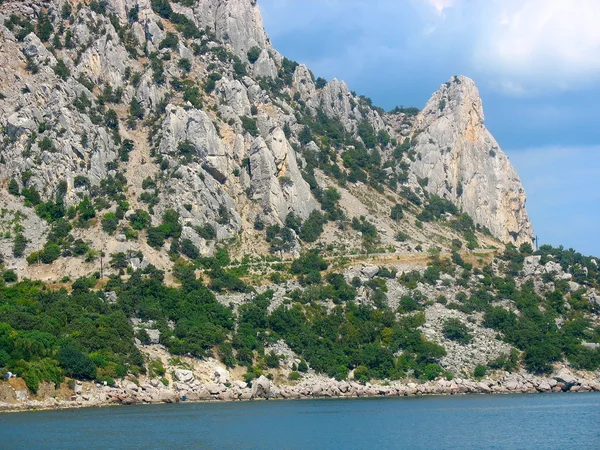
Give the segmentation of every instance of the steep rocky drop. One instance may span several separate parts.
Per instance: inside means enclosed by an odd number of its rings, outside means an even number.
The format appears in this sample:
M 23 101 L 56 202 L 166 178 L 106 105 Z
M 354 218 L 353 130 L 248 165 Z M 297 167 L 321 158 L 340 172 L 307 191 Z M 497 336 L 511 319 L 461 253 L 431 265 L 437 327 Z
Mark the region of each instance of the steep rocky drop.
M 476 223 L 486 227 L 497 237 L 503 241 L 519 244 L 532 241 L 533 232 L 525 206 L 526 197 L 524 188 L 516 171 L 503 151 L 484 125 L 484 112 L 478 90 L 472 80 L 463 76 L 458 76 L 445 83 L 430 99 L 416 121 L 412 139 L 416 141 L 415 150 L 419 155 L 412 168 L 417 176 L 428 179 L 427 191 L 451 200 L 472 216 Z

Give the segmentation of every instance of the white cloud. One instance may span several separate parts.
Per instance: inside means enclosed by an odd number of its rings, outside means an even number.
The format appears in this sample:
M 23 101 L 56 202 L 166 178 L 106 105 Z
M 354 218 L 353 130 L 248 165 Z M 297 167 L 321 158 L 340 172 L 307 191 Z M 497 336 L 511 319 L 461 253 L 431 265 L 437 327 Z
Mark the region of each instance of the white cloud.
M 398 64 L 415 63 L 415 57 L 423 57 L 428 61 L 446 61 L 449 73 L 461 72 L 476 78 L 479 84 L 487 83 L 494 89 L 513 96 L 522 96 L 556 91 L 575 90 L 597 85 L 600 80 L 600 0 L 315 0 L 259 0 L 267 14 L 268 31 L 275 37 L 321 29 L 344 30 L 354 46 L 358 36 L 396 50 L 394 60 Z M 332 37 L 324 33 L 324 39 L 339 39 L 339 35 Z M 378 49 L 367 49 L 370 56 Z M 335 53 L 326 57 L 335 60 Z
M 471 7 L 476 14 L 473 19 L 477 24 L 476 44 L 473 50 L 473 65 L 492 77 L 494 82 L 508 93 L 517 94 L 550 88 L 564 90 L 590 84 L 600 76 L 600 28 L 597 24 L 600 16 L 600 0 L 496 0 L 486 3 L 485 7 L 478 10 L 467 3 L 462 4 L 465 13 Z
M 438 14 L 441 15 L 444 13 L 444 10 L 453 6 L 455 2 L 454 0 L 425 0 L 434 7 Z

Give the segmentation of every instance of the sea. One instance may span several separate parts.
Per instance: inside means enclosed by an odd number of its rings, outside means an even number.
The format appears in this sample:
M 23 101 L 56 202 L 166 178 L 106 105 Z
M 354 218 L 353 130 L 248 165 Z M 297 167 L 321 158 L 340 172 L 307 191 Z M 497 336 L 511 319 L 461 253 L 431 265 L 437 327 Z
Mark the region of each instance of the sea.
M 561 394 L 442 396 L 398 398 L 267 401 L 255 401 L 231 403 L 185 403 L 0 414 L 0 449 L 279 449 L 578 449 L 600 449 L 600 393 L 567 393 Z

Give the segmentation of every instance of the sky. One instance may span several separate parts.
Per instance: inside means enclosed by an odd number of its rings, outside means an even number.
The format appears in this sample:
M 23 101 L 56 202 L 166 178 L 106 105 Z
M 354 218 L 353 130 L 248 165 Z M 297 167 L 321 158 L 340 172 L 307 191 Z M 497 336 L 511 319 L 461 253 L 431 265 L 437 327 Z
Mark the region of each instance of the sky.
M 527 208 L 540 244 L 562 245 L 589 255 L 600 255 L 600 28 L 597 24 L 600 14 L 600 0 L 259 0 L 266 30 L 277 50 L 289 58 L 305 64 L 318 76 L 345 80 L 353 91 L 372 98 L 375 104 L 388 110 L 397 105 L 424 107 L 431 94 L 455 74 L 467 75 L 477 83 L 483 101 L 486 125 L 519 172 L 528 196 Z

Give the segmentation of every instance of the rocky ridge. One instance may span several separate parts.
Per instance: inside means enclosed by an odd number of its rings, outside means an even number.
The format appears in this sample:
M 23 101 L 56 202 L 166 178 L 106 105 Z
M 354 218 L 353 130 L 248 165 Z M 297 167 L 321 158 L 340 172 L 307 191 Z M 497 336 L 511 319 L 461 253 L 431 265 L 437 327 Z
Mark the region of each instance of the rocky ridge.
M 526 195 L 518 174 L 494 138 L 485 127 L 482 102 L 474 82 L 465 76 L 457 76 L 441 86 L 440 90 L 434 93 L 417 119 L 416 126 L 418 133 L 412 137 L 417 140 L 415 150 L 420 156 L 411 167 L 419 178 L 427 178 L 429 182 L 426 188 L 431 193 L 450 199 L 473 217 L 476 222 L 489 228 L 491 232 L 505 242 L 531 242 L 533 233 L 525 207 Z
M 144 357 L 119 371 L 113 386 L 78 381 L 70 388 L 43 387 L 39 399 L 22 387 L 23 379 L 1 383 L 1 409 L 94 405 L 211 400 L 514 392 L 598 390 L 598 371 L 573 370 L 590 362 L 599 343 L 597 260 L 563 253 L 563 248 L 536 254 L 528 246 L 533 234 L 525 208 L 525 194 L 518 175 L 485 126 L 481 99 L 472 79 L 454 76 L 431 97 L 423 111 L 402 108 L 386 113 L 350 90 L 343 81 L 315 78 L 308 68 L 279 55 L 267 38 L 255 0 L 108 0 L 104 2 L 31 1 L 0 4 L 0 210 L 0 288 L 17 289 L 24 278 L 48 282 L 42 286 L 73 301 L 82 292 L 96 313 L 121 312 L 131 343 Z M 244 310 L 262 294 L 270 294 L 264 317 L 293 310 L 307 313 L 303 318 L 372 315 L 379 329 L 364 332 L 373 338 L 365 347 L 386 347 L 409 321 L 411 336 L 432 351 L 419 366 L 402 344 L 385 355 L 397 371 L 393 379 L 366 381 L 365 365 L 346 357 L 336 380 L 311 369 L 298 374 L 298 365 L 306 362 L 299 342 L 273 341 L 274 330 L 262 324 L 259 341 L 242 366 L 238 327 Z M 172 295 L 191 288 L 232 320 L 220 337 L 240 363 L 230 370 L 213 358 L 221 348 L 193 348 L 198 358 L 176 357 L 166 351 L 185 334 L 185 319 L 161 307 L 176 308 L 165 300 L 142 308 L 126 295 L 129 280 L 155 280 L 149 291 L 168 286 Z M 549 325 L 555 336 L 575 332 L 567 346 L 572 365 L 562 353 L 542 368 L 553 375 L 535 376 L 521 370 L 529 349 L 486 319 L 490 311 L 516 323 L 528 313 L 538 320 L 552 314 Z M 294 261 L 315 248 L 328 269 L 295 272 Z M 516 355 L 512 372 L 496 368 L 497 359 Z M 470 339 L 448 338 L 449 320 Z M 265 364 L 269 355 L 278 358 L 278 370 Z M 483 378 L 474 376 L 478 366 L 491 367 Z M 218 275 L 236 286 L 218 286 Z M 180 357 L 188 351 L 172 346 Z M 153 368 L 160 360 L 162 376 Z
M 32 192 L 20 209 L 27 216 L 38 201 L 62 200 L 66 208 L 78 205 L 87 195 L 94 199 L 114 191 L 115 183 L 126 182 L 122 189 L 130 210 L 149 207 L 153 224 L 159 224 L 164 211 L 175 206 L 184 227 L 183 234 L 204 254 L 212 254 L 216 244 L 237 235 L 252 240 L 257 217 L 269 224 L 282 224 L 291 212 L 303 220 L 320 207 L 317 190 L 334 180 L 308 186 L 307 159 L 324 152 L 344 156 L 343 174 L 353 167 L 342 153 L 354 146 L 330 142 L 342 132 L 363 144 L 369 133 L 385 137 L 375 148 L 387 168 L 380 174 L 401 203 L 403 193 L 411 190 L 422 197 L 426 192 L 448 198 L 500 240 L 520 243 L 532 239 L 532 230 L 524 208 L 525 194 L 515 171 L 483 125 L 482 104 L 472 80 L 457 76 L 437 91 L 417 118 L 401 112 L 386 114 L 349 90 L 344 81 L 316 79 L 307 67 L 281 57 L 272 47 L 264 30 L 258 6 L 254 0 L 178 2 L 152 2 L 148 0 L 110 0 L 94 5 L 57 0 L 46 2 L 4 2 L 0 11 L 0 28 L 2 96 L 0 100 L 3 150 L 0 162 L 0 177 Z M 306 121 L 311 117 L 342 128 L 329 136 L 330 150 Z M 34 25 L 41 13 L 49 15 L 49 32 L 40 33 Z M 216 230 L 216 240 L 204 239 L 196 229 L 208 224 Z M 409 154 L 394 156 L 393 145 L 404 142 Z M 178 38 L 173 18 L 189 27 Z M 42 231 L 38 227 L 24 232 L 30 241 Z M 118 249 L 122 246 L 106 236 L 104 245 Z M 147 178 L 153 179 L 154 190 L 141 187 Z M 93 242 L 97 228 L 83 236 Z M 398 173 L 404 188 L 395 187 Z M 345 211 L 351 219 L 357 212 L 351 209 Z M 139 247 L 129 236 L 130 246 Z M 25 256 L 35 249 L 29 246 Z

